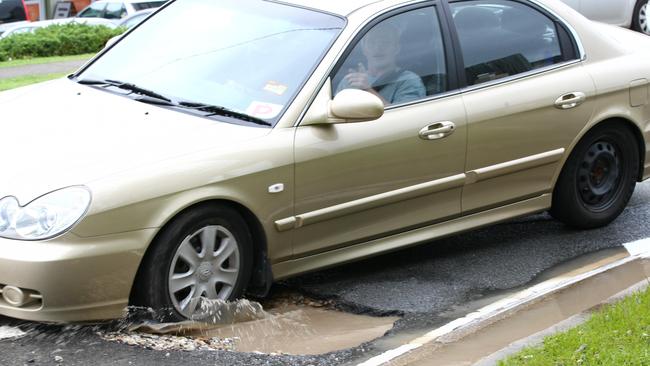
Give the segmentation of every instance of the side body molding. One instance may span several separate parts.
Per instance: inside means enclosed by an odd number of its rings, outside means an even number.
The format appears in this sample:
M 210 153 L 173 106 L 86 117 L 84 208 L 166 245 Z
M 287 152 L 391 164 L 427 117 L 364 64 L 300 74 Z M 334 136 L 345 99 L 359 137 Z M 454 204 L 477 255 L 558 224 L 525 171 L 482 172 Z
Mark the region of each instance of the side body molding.
M 564 154 L 565 148 L 558 149 L 506 162 L 431 181 L 398 189 L 331 206 L 282 219 L 275 221 L 276 228 L 280 232 L 298 228 L 308 225 L 386 205 L 397 202 L 476 183 L 482 181 L 500 176 L 554 163 L 560 160 Z

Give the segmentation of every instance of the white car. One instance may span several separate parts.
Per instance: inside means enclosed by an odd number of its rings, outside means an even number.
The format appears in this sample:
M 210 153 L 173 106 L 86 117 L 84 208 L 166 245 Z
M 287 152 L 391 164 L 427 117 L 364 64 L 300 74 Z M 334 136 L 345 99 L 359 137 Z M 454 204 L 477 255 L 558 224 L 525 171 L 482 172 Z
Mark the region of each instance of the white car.
M 92 3 L 77 14 L 75 18 L 102 18 L 111 20 L 117 24 L 123 18 L 145 9 L 157 8 L 165 4 L 168 0 L 100 0 Z
M 149 9 L 141 10 L 134 13 L 122 19 L 117 26 L 122 27 L 131 28 L 137 25 L 143 21 L 157 9 L 151 8 Z
M 561 0 L 565 3 L 577 10 L 589 19 L 615 25 L 633 29 L 650 35 L 650 30 L 647 19 L 647 12 L 648 0 Z
M 12 27 L 8 27 L 0 36 L 0 40 L 16 34 L 33 32 L 37 29 L 46 27 L 57 24 L 58 25 L 73 23 L 92 25 L 102 25 L 111 28 L 117 28 L 116 24 L 109 20 L 100 18 L 89 18 L 85 19 L 81 18 L 66 18 L 62 19 L 58 19 L 41 21 L 31 22 L 21 22 Z

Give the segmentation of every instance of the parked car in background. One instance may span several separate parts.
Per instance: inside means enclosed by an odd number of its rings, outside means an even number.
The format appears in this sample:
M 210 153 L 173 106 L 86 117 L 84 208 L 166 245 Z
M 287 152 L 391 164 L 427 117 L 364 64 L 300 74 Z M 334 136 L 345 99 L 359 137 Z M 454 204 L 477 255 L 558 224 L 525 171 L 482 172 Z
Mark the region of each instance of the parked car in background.
M 625 209 L 637 182 L 650 178 L 650 65 L 650 37 L 589 20 L 557 0 L 461 0 L 247 1 L 176 0 L 116 41 L 70 77 L 1 93 L 2 129 L 0 184 L 0 315 L 33 320 L 60 321 L 105 319 L 121 316 L 127 304 L 155 308 L 166 321 L 206 316 L 204 300 L 233 300 L 247 293 L 263 297 L 275 280 L 392 251 L 544 210 L 571 227 L 589 229 L 607 225 Z
M 53 25 L 58 25 L 74 23 L 90 25 L 99 25 L 111 28 L 117 28 L 116 24 L 109 20 L 101 18 L 89 18 L 85 19 L 81 18 L 65 18 L 63 19 L 59 19 L 31 22 L 21 22 L 21 23 L 7 28 L 0 36 L 0 40 L 8 37 L 12 35 L 24 33 L 33 32 L 37 29 L 47 27 Z
M 588 18 L 597 21 L 632 29 L 650 35 L 650 28 L 648 24 L 647 14 L 648 0 L 561 0 L 565 3 L 577 10 Z
M 137 25 L 147 18 L 151 14 L 157 9 L 152 8 L 151 9 L 147 9 L 136 12 L 124 18 L 118 23 L 118 27 L 122 27 L 131 28 Z
M 92 3 L 81 11 L 75 16 L 78 18 L 101 18 L 113 20 L 117 24 L 123 18 L 142 10 L 148 9 L 157 8 L 165 4 L 168 0 L 122 0 L 118 1 L 112 0 L 101 0 Z
M 9 28 L 19 24 L 23 24 L 28 22 L 29 16 L 25 5 L 24 0 L 0 0 L 0 35 Z

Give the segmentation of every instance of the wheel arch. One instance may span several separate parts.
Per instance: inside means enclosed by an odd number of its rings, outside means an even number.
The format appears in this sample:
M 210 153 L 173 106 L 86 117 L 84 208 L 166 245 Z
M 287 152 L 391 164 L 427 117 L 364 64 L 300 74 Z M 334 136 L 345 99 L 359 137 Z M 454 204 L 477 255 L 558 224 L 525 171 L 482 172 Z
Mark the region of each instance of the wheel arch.
M 639 163 L 637 175 L 637 181 L 642 181 L 643 177 L 646 154 L 646 145 L 641 128 L 638 125 L 628 118 L 619 116 L 611 116 L 603 119 L 590 125 L 582 131 L 569 148 L 568 152 L 565 156 L 563 161 L 558 170 L 554 179 L 554 187 L 559 176 L 573 150 L 584 137 L 588 133 L 594 129 L 604 125 L 608 125 L 610 124 L 614 125 L 618 124 L 623 126 L 629 130 L 634 136 L 637 143 L 637 147 L 639 155 Z
M 143 267 L 147 260 L 148 255 L 150 255 L 152 246 L 159 238 L 164 229 L 173 223 L 178 217 L 187 212 L 203 206 L 217 206 L 228 207 L 236 211 L 243 218 L 251 233 L 253 246 L 253 262 L 251 278 L 246 291 L 255 296 L 261 297 L 267 294 L 273 282 L 273 277 L 270 264 L 268 258 L 268 248 L 266 235 L 262 225 L 258 218 L 249 208 L 242 204 L 232 200 L 220 198 L 216 198 L 193 203 L 181 209 L 169 218 L 160 228 L 148 245 L 138 267 L 131 289 L 129 296 L 129 304 L 132 304 L 137 297 L 138 285 L 141 274 L 145 269 Z

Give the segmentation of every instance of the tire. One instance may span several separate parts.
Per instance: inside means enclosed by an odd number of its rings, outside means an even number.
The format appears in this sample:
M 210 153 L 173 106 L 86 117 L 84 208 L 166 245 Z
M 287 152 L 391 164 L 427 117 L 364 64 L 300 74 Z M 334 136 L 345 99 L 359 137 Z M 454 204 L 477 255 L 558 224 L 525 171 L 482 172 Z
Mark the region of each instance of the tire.
M 650 26 L 648 22 L 648 0 L 639 0 L 636 4 L 634 10 L 632 21 L 632 29 L 650 35 Z
M 639 153 L 636 138 L 628 128 L 620 124 L 607 124 L 595 128 L 587 133 L 577 145 L 565 164 L 554 189 L 550 215 L 572 227 L 583 229 L 597 228 L 606 225 L 618 217 L 627 204 L 634 190 L 638 176 L 639 162 Z
M 144 259 L 139 272 L 134 293 L 134 304 L 152 308 L 159 321 L 180 321 L 188 319 L 201 319 L 211 315 L 199 310 L 201 301 L 199 297 L 215 300 L 232 301 L 242 296 L 250 279 L 252 271 L 252 239 L 246 223 L 236 211 L 227 207 L 203 205 L 183 213 L 163 228 L 151 246 Z M 210 247 L 217 248 L 211 254 Z

